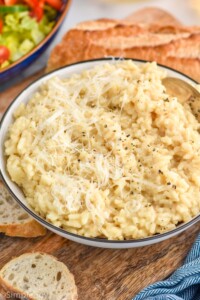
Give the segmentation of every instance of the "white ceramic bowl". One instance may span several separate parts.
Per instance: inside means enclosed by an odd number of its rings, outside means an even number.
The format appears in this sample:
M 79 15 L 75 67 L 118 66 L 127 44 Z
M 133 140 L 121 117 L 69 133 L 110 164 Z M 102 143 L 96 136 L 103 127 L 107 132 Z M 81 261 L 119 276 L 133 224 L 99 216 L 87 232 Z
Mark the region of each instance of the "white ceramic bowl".
M 27 87 L 24 91 L 19 94 L 8 108 L 2 119 L 0 129 L 0 169 L 1 175 L 6 187 L 19 204 L 36 220 L 47 228 L 55 233 L 73 241 L 87 245 L 105 248 L 122 248 L 120 249 L 139 247 L 157 243 L 174 236 L 182 232 L 200 220 L 200 214 L 188 222 L 180 225 L 175 229 L 165 233 L 146 238 L 134 240 L 117 241 L 97 238 L 89 238 L 74 234 L 53 225 L 42 218 L 34 212 L 34 210 L 29 207 L 23 194 L 19 187 L 14 183 L 11 180 L 6 170 L 6 160 L 4 154 L 4 143 L 9 126 L 13 121 L 13 113 L 19 105 L 21 103 L 27 103 L 32 96 L 43 82 L 54 76 L 58 76 L 62 78 L 65 78 L 75 73 L 81 72 L 82 70 L 90 68 L 94 66 L 106 63 L 113 63 L 116 61 L 108 57 L 108 59 L 101 59 L 77 63 L 57 70 L 43 76 Z M 184 75 L 176 71 L 164 66 L 159 66 L 162 68 L 167 70 L 169 76 L 176 77 L 187 81 L 192 84 L 197 83 L 185 75 Z M 137 64 L 143 63 L 146 61 L 132 60 Z

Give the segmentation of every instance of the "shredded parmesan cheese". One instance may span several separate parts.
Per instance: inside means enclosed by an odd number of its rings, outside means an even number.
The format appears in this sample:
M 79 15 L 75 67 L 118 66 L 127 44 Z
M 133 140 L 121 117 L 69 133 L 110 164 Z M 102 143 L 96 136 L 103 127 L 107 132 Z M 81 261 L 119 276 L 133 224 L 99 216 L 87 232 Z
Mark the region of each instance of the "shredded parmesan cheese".
M 187 221 L 200 212 L 200 161 L 199 157 L 200 141 L 198 130 L 199 125 L 189 109 L 180 104 L 177 98 L 167 95 L 161 80 L 167 75 L 153 63 L 137 66 L 131 61 L 124 61 L 93 68 L 65 79 L 53 78 L 42 85 L 40 89 L 26 106 L 21 105 L 15 113 L 15 120 L 10 129 L 5 146 L 7 158 L 7 168 L 11 177 L 23 190 L 29 203 L 39 214 L 50 222 L 72 232 L 89 237 L 105 237 L 109 239 L 121 239 L 140 238 L 174 229 L 178 223 Z

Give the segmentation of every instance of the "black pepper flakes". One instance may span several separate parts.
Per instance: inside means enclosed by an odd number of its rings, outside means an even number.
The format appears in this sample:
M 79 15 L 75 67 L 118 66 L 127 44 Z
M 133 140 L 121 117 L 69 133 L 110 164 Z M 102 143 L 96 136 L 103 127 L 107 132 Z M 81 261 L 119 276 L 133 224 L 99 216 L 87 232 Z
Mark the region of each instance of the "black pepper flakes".
M 167 185 L 171 185 L 171 182 L 167 182 Z

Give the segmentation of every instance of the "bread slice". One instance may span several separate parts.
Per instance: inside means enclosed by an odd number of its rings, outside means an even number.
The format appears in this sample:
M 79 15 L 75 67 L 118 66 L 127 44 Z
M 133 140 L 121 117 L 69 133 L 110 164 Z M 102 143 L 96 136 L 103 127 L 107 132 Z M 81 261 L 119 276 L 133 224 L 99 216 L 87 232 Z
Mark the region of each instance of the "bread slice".
M 82 22 L 73 28 L 65 34 L 61 42 L 53 49 L 48 62 L 47 71 L 73 63 L 86 60 L 112 56 L 124 58 L 124 57 L 154 61 L 167 66 L 171 67 L 188 75 L 200 82 L 200 27 L 189 27 L 176 24 L 169 25 L 163 24 L 136 23 L 125 20 L 116 20 L 102 19 L 101 20 Z
M 46 231 L 46 229 L 30 217 L 17 203 L 7 191 L 3 185 L 4 184 L 0 183 L 0 232 L 4 233 L 9 236 L 22 237 L 35 237 L 43 235 L 45 235 Z
M 67 267 L 63 263 L 58 261 L 55 257 L 44 253 L 36 252 L 38 253 L 30 253 L 24 254 L 18 257 L 13 259 L 9 262 L 1 269 L 0 274 L 0 282 L 3 288 L 7 291 L 11 293 L 19 294 L 27 299 L 32 300 L 75 300 L 78 298 L 77 294 L 77 290 L 74 279 L 73 275 L 69 271 Z

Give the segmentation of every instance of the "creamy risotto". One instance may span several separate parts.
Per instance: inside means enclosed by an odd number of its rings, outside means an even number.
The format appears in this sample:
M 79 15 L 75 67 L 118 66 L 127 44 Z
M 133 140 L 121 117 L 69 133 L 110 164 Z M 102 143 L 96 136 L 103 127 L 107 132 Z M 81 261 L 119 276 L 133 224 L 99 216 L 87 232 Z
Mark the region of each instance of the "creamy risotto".
M 123 61 L 112 64 L 101 65 L 65 79 L 53 78 L 44 84 L 26 105 L 21 105 L 14 114 L 15 121 L 10 128 L 5 147 L 7 158 L 7 168 L 12 180 L 21 187 L 30 206 L 40 215 L 53 224 L 74 233 L 89 237 L 102 237 L 115 240 L 142 238 L 174 229 L 179 223 L 188 221 L 200 212 L 200 163 L 199 152 L 200 146 L 199 125 L 189 108 L 179 103 L 176 97 L 170 97 L 162 84 L 162 79 L 167 75 L 154 63 L 149 63 L 138 66 L 131 61 Z

